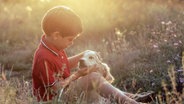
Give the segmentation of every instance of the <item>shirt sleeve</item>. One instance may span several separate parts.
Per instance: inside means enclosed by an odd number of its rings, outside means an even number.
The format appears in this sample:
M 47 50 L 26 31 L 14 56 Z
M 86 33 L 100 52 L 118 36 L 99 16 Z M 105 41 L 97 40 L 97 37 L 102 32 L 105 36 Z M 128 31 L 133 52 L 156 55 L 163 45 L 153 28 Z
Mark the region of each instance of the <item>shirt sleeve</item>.
M 54 71 L 54 67 L 50 62 L 46 60 L 41 60 L 43 61 L 40 61 L 38 65 L 39 65 L 39 78 L 44 86 L 46 87 L 50 87 L 54 85 L 55 84 L 57 80 L 55 79 L 55 75 L 56 73 Z

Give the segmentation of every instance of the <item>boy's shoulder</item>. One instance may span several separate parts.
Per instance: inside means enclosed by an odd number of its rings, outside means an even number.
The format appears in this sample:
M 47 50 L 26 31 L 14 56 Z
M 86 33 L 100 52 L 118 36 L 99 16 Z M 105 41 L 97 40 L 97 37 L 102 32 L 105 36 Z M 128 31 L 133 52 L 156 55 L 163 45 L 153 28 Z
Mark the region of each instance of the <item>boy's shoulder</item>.
M 39 47 L 36 51 L 34 57 L 36 60 L 47 60 L 48 61 L 53 59 L 54 56 L 55 58 L 55 53 L 54 55 L 51 51 L 50 53 L 50 50 L 46 49 L 42 47 L 42 48 Z

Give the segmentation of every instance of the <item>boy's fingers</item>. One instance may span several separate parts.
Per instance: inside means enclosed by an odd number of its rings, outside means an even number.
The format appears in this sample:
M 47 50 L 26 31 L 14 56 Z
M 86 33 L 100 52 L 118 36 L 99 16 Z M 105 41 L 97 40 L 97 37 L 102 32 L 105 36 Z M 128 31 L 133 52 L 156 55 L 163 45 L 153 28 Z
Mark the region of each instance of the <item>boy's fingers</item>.
M 88 70 L 88 68 L 86 67 L 84 68 L 82 68 L 78 70 L 78 73 L 80 73 L 80 75 L 84 75 L 87 74 Z

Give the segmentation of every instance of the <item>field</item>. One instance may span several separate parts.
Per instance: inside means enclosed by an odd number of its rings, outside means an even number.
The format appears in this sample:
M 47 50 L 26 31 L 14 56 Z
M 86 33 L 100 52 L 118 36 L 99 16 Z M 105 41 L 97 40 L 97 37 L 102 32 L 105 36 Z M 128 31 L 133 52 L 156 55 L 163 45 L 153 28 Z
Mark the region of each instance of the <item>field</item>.
M 182 77 L 183 79 L 183 65 L 182 61 L 184 45 L 183 47 L 184 39 L 184 9 L 182 0 L 149 0 L 151 1 L 142 0 L 64 0 L 0 0 L 0 70 L 2 79 L 0 79 L 0 102 L 4 102 L 6 104 L 31 104 L 35 100 L 31 92 L 31 68 L 34 52 L 38 44 L 43 33 L 40 26 L 41 20 L 45 12 L 50 8 L 57 5 L 65 5 L 71 7 L 81 18 L 83 22 L 83 33 L 78 39 L 74 41 L 74 45 L 66 49 L 68 56 L 71 56 L 86 50 L 92 50 L 100 52 L 104 62 L 106 62 L 110 67 L 112 73 L 116 80 L 113 84 L 115 86 L 122 90 L 134 93 L 137 93 L 147 91 L 154 91 L 157 95 L 156 99 L 151 103 L 156 104 L 182 104 L 184 101 L 184 95 L 178 91 L 183 92 Z

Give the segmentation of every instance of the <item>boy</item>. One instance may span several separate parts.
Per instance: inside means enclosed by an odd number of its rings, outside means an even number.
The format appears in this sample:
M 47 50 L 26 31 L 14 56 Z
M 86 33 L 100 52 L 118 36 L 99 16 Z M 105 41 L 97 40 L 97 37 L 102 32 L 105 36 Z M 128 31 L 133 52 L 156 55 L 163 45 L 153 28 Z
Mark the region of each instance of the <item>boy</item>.
M 55 97 L 59 95 L 58 91 L 68 86 L 76 90 L 82 89 L 84 91 L 88 91 L 96 89 L 96 92 L 102 96 L 108 98 L 111 94 L 118 103 L 123 104 L 126 102 L 129 104 L 139 104 L 132 99 L 128 97 L 122 92 L 113 86 L 109 83 L 99 74 L 95 72 L 96 67 L 94 65 L 94 72 L 87 72 L 87 68 L 80 69 L 71 75 L 70 74 L 70 69 L 76 67 L 79 60 L 82 56 L 84 52 L 69 58 L 66 56 L 64 49 L 73 44 L 73 40 L 77 38 L 82 31 L 82 27 L 80 18 L 70 9 L 64 6 L 59 6 L 51 9 L 47 11 L 47 12 L 43 18 L 42 23 L 42 27 L 44 34 L 41 39 L 40 44 L 36 51 L 34 55 L 32 74 L 33 88 L 33 93 L 35 97 L 37 97 L 38 102 L 52 102 Z M 94 89 L 92 81 L 96 81 L 96 85 Z M 64 92 L 62 96 L 66 96 Z M 64 91 L 65 93 L 65 88 Z

